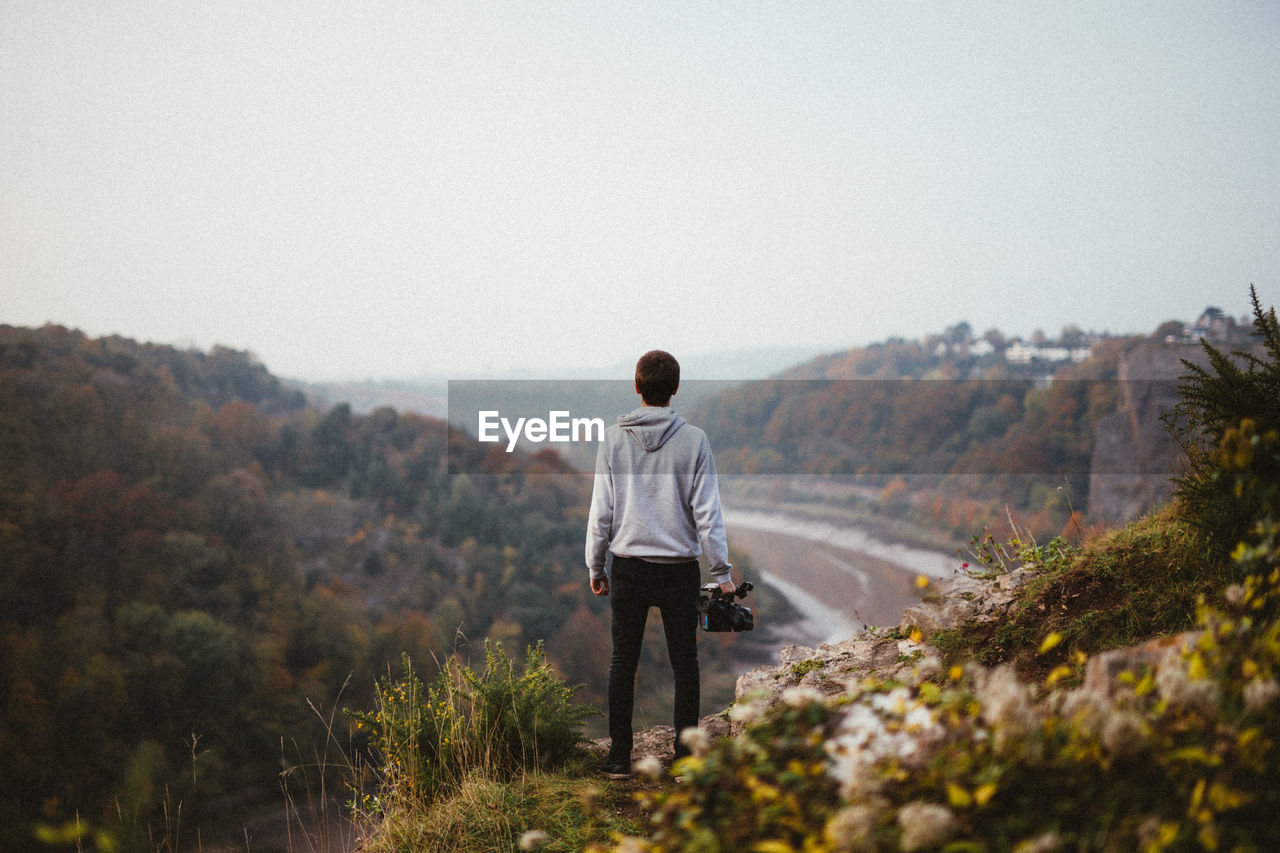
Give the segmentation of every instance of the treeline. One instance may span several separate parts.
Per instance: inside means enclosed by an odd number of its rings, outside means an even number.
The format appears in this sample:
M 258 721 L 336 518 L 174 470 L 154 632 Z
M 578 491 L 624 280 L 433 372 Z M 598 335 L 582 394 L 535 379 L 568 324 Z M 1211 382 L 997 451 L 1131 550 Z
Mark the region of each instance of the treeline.
M 1117 365 L 1120 353 L 1134 342 L 1114 338 L 1097 343 L 1087 361 L 1056 366 L 1008 364 L 991 355 L 980 357 L 930 346 L 925 342 L 895 340 L 813 360 L 776 379 L 749 383 L 701 404 L 691 416 L 704 426 L 716 448 L 718 468 L 727 475 L 810 475 L 836 478 L 880 492 L 881 503 L 897 515 L 910 514 L 967 536 L 992 515 L 993 500 L 1032 516 L 1031 527 L 1039 533 L 1056 533 L 1087 500 L 1088 475 L 1099 420 L 1117 408 Z
M 185 816 L 226 796 L 271 798 L 282 761 L 300 760 L 281 751 L 319 742 L 321 721 L 308 704 L 368 706 L 376 679 L 407 653 L 429 673 L 436 658 L 489 636 L 517 650 L 542 638 L 568 681 L 599 683 L 604 672 L 597 646 L 608 625 L 601 606 L 588 601 L 581 551 L 588 480 L 551 455 L 498 454 L 472 461 L 470 476 L 448 474 L 449 455 L 477 452 L 440 421 L 386 409 L 356 417 L 346 405 L 319 412 L 247 354 L 219 347 L 206 354 L 114 338 L 94 339 L 60 327 L 0 328 L 0 702 L 0 827 L 0 846 L 29 848 L 33 823 L 80 819 L 144 832 L 164 801 L 185 804 Z

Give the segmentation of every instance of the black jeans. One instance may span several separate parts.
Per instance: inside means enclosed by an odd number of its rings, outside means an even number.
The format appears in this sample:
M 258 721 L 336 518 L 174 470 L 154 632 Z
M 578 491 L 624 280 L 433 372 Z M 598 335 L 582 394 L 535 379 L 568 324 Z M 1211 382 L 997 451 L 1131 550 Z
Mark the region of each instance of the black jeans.
M 610 581 L 610 600 L 612 612 L 612 650 L 608 682 L 608 724 L 611 741 L 609 761 L 629 763 L 633 744 L 632 724 L 636 675 L 649 607 L 658 606 L 662 619 L 669 659 L 674 678 L 674 725 L 676 732 L 675 755 L 678 759 L 689 752 L 680 742 L 679 734 L 684 728 L 696 726 L 699 718 L 700 688 L 697 654 L 697 601 L 700 584 L 700 570 L 697 561 L 674 564 L 652 563 L 641 559 L 614 556 Z

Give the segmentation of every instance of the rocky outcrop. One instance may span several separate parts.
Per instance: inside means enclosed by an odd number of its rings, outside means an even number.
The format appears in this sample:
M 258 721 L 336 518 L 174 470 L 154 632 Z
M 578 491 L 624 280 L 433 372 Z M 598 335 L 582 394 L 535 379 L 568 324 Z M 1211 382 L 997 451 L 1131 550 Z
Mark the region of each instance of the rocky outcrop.
M 1118 364 L 1117 409 L 1099 421 L 1090 468 L 1088 513 L 1093 520 L 1110 523 L 1124 523 L 1168 501 L 1172 488 L 1170 477 L 1177 472 L 1182 453 L 1161 418 L 1178 403 L 1177 379 L 1186 371 L 1181 359 L 1204 364 L 1204 352 L 1200 346 L 1151 342 L 1142 344 L 1121 355 Z
M 936 673 L 941 655 L 928 641 L 941 630 L 1002 619 L 1012 606 L 1018 590 L 1033 573 L 1028 569 L 1020 569 L 989 578 L 965 574 L 934 582 L 923 601 L 905 609 L 900 625 L 893 629 L 873 628 L 839 643 L 821 645 L 816 649 L 793 645 L 782 648 L 779 665 L 761 666 L 739 677 L 734 695 L 737 702 L 751 701 L 761 710 L 779 702 L 789 688 L 807 688 L 827 697 L 845 693 L 853 685 L 871 676 L 879 680 L 913 681 Z
M 826 696 L 840 694 L 872 672 L 887 676 L 898 673 L 907 668 L 921 656 L 922 645 L 911 640 L 897 638 L 889 632 L 878 629 L 869 629 L 856 637 L 834 644 L 823 644 L 816 649 L 793 645 L 785 647 L 780 654 L 781 664 L 776 666 L 761 666 L 739 677 L 735 692 L 735 701 L 749 699 L 761 701 L 765 706 L 773 704 L 787 688 L 799 686 L 809 687 Z
M 1036 574 L 1034 569 L 1022 568 L 992 576 L 959 575 L 933 582 L 922 601 L 906 609 L 899 625 L 893 628 L 871 628 L 842 642 L 819 645 L 816 649 L 792 644 L 780 650 L 778 664 L 760 666 L 738 677 L 733 708 L 703 718 L 699 726 L 710 739 L 729 736 L 773 706 L 798 693 L 814 698 L 831 698 L 856 692 L 857 685 L 867 679 L 914 685 L 939 673 L 942 655 L 930 641 L 941 631 L 1005 620 L 1021 588 Z M 1137 672 L 1179 655 L 1198 635 L 1189 633 L 1094 655 L 1086 664 L 1080 694 L 1104 703 L 1110 698 L 1121 672 Z M 669 766 L 676 733 L 671 726 L 659 726 L 636 734 L 633 761 L 652 756 Z M 608 749 L 607 738 L 592 745 L 602 757 Z M 1006 677 L 1013 678 L 1012 670 L 1005 668 Z

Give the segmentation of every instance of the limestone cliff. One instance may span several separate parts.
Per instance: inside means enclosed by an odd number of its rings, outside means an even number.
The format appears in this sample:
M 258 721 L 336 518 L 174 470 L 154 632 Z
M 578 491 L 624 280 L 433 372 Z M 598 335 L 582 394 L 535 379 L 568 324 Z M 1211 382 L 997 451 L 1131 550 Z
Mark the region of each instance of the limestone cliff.
M 1176 474 L 1183 454 L 1161 420 L 1178 403 L 1177 380 L 1185 371 L 1182 358 L 1203 364 L 1206 360 L 1202 349 L 1197 345 L 1152 342 L 1141 344 L 1120 356 L 1118 367 L 1118 409 L 1100 420 L 1090 467 L 1088 516 L 1093 520 L 1110 523 L 1124 523 L 1165 502 L 1171 494 L 1170 476 Z

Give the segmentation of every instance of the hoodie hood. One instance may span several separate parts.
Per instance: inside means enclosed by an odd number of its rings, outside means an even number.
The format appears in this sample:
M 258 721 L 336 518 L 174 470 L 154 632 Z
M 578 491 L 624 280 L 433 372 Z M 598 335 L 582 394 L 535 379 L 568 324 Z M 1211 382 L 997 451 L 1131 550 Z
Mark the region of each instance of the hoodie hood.
M 664 445 L 687 421 L 669 408 L 643 406 L 627 414 L 618 416 L 618 426 L 626 432 L 648 452 L 656 451 Z

